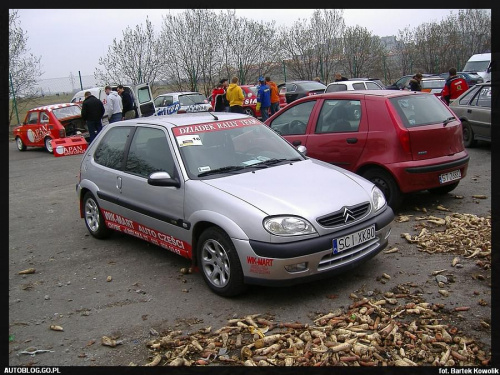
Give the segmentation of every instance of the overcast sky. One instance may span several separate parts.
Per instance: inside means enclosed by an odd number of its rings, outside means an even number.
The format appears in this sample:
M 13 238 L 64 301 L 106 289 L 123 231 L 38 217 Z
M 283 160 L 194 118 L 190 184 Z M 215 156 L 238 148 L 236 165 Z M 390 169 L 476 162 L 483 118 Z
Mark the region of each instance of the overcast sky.
M 153 24 L 157 33 L 161 30 L 162 16 L 170 12 L 174 14 L 183 13 L 183 9 L 95 9 L 20 9 L 18 13 L 20 17 L 20 26 L 28 34 L 28 47 L 33 55 L 41 57 L 43 75 L 41 79 L 69 77 L 70 73 L 77 76 L 79 71 L 82 75 L 92 75 L 97 67 L 99 58 L 107 56 L 108 46 L 112 44 L 114 38 L 122 40 L 122 32 L 128 26 L 133 29 L 140 24 L 144 25 L 147 17 Z M 454 9 L 345 9 L 344 19 L 347 26 L 363 26 L 375 35 L 382 36 L 397 35 L 398 31 L 408 27 L 412 29 L 425 22 L 439 22 L 451 14 L 457 14 L 458 10 Z M 237 9 L 236 14 L 241 17 L 267 22 L 276 21 L 276 26 L 289 25 L 300 19 L 309 19 L 314 9 Z M 221 10 L 213 9 L 217 14 Z

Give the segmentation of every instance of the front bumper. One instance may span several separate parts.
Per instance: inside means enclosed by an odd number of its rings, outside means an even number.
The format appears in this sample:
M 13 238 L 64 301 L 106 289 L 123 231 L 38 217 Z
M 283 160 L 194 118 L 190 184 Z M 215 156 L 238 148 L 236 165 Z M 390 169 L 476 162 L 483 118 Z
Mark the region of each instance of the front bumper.
M 329 277 L 347 271 L 372 258 L 387 246 L 394 213 L 389 206 L 384 211 L 375 217 L 350 228 L 327 235 L 311 239 L 288 243 L 266 243 L 255 241 L 233 240 L 239 254 L 246 284 L 253 284 L 279 286 L 291 285 Z M 375 238 L 343 252 L 335 254 L 333 253 L 332 244 L 334 238 L 338 238 L 368 227 L 375 224 Z M 307 269 L 295 272 L 288 271 L 285 267 L 302 263 L 307 263 Z

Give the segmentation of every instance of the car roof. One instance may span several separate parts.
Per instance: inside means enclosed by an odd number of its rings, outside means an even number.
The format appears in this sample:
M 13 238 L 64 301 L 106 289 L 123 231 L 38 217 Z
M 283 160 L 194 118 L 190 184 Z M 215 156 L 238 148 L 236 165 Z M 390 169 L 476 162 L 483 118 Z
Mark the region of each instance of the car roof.
M 331 97 L 341 97 L 350 96 L 354 97 L 365 96 L 371 96 L 386 97 L 388 98 L 401 96 L 416 95 L 427 95 L 427 93 L 406 91 L 407 90 L 390 90 L 384 89 L 378 90 L 354 90 L 340 91 L 320 94 L 303 98 L 297 99 L 297 102 L 306 99 L 324 98 Z
M 183 91 L 181 92 L 170 92 L 161 94 L 156 97 L 156 98 L 168 95 L 178 95 L 195 94 L 203 94 L 199 92 L 187 91 Z
M 60 103 L 58 104 L 53 104 L 42 106 L 36 107 L 32 109 L 28 110 L 30 111 L 41 110 L 45 110 L 52 111 L 52 110 L 61 108 L 73 106 L 80 107 L 77 103 Z
M 114 126 L 130 126 L 131 123 L 135 123 L 157 125 L 170 129 L 177 126 L 194 125 L 210 123 L 214 123 L 231 120 L 242 119 L 251 119 L 256 120 L 254 117 L 243 114 L 227 112 L 218 112 L 212 116 L 209 111 L 202 112 L 188 113 L 154 116 L 142 117 L 138 119 L 127 120 L 115 122 L 109 125 Z

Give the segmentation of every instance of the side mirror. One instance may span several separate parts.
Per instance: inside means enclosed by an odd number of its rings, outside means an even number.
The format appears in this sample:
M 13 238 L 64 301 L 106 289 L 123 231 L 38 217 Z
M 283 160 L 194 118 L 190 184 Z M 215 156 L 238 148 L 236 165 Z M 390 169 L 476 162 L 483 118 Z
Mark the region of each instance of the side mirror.
M 300 144 L 297 148 L 298 151 L 305 156 L 306 156 L 307 152 L 307 148 L 305 146 L 301 145 Z
M 172 178 L 169 173 L 162 171 L 158 171 L 160 172 L 155 172 L 150 175 L 148 179 L 148 184 L 154 186 L 164 186 L 168 187 L 171 186 L 179 188 L 181 185 L 179 180 L 175 178 Z

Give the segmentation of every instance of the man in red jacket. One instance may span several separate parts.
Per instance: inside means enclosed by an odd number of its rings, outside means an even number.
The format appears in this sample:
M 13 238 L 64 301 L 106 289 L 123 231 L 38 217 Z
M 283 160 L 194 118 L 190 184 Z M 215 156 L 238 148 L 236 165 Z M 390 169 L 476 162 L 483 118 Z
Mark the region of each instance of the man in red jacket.
M 449 105 L 451 100 L 458 98 L 463 92 L 467 91 L 469 87 L 467 83 L 464 79 L 457 75 L 456 68 L 449 68 L 449 76 L 446 82 L 442 92 L 442 97 L 445 102 Z

